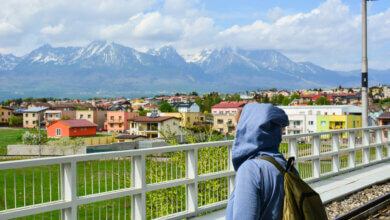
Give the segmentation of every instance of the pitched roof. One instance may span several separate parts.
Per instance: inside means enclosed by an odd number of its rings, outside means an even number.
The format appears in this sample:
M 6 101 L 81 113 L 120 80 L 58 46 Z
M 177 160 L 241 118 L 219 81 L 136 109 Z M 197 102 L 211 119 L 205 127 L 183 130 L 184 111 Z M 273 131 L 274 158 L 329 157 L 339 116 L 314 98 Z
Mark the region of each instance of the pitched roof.
M 114 138 L 117 139 L 130 139 L 143 138 L 147 138 L 146 136 L 138 135 L 120 135 Z
M 242 107 L 246 104 L 248 103 L 244 101 L 238 101 L 240 102 L 234 101 L 236 102 L 222 102 L 211 107 L 214 108 L 235 108 Z
M 43 111 L 50 108 L 46 107 L 33 107 L 35 108 L 30 108 L 23 111 L 24 112 L 31 113 L 29 112 L 34 113 Z
M 380 119 L 390 119 L 390 112 L 384 112 L 377 118 Z
M 60 122 L 72 128 L 83 127 L 97 127 L 97 125 L 85 119 L 79 119 L 75 120 L 60 120 L 56 122 Z M 48 127 L 49 127 L 55 123 L 48 125 Z
M 179 108 L 180 107 L 190 108 L 193 104 L 196 104 L 193 102 L 185 102 L 187 103 L 183 102 L 179 102 L 171 104 L 175 107 Z
M 177 119 L 176 117 L 170 116 L 161 116 L 153 118 L 154 117 L 142 116 L 139 116 L 129 119 L 130 121 L 139 122 L 160 122 L 171 119 Z

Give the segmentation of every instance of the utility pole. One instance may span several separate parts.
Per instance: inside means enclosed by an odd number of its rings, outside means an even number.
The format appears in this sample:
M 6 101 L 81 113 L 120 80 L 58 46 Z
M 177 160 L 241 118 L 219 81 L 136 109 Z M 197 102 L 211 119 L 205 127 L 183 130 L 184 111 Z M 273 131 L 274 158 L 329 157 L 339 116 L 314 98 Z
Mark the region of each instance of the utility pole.
M 362 109 L 362 127 L 367 127 L 368 125 L 368 71 L 367 50 L 367 0 L 362 0 L 362 89 L 361 93 Z
M 39 145 L 39 157 L 41 157 L 41 131 L 40 133 L 41 127 L 40 112 L 38 112 L 38 119 L 39 117 L 38 122 L 38 131 L 39 131 L 38 133 L 39 137 L 38 135 L 39 141 L 38 139 Z

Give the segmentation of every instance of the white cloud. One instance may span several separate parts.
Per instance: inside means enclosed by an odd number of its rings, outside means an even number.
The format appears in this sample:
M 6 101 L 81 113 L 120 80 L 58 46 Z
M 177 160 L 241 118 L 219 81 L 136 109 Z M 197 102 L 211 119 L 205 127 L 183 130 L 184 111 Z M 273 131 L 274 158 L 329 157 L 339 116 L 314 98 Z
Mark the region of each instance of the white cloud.
M 340 0 L 327 0 L 307 13 L 298 13 L 286 15 L 285 9 L 278 7 L 270 9 L 263 20 L 258 18 L 258 14 L 248 16 L 256 20 L 249 24 L 233 25 L 227 28 L 222 28 L 204 8 L 203 4 L 198 0 L 147 0 L 110 0 L 106 1 L 88 0 L 69 0 L 65 2 L 58 0 L 12 0 L 2 2 L 0 13 L 0 51 L 13 51 L 20 55 L 44 43 L 50 43 L 54 45 L 82 45 L 93 40 L 102 39 L 114 41 L 131 47 L 147 49 L 167 44 L 174 45 L 182 54 L 206 48 L 222 47 L 226 46 L 239 47 L 246 49 L 275 49 L 284 53 L 294 60 L 299 61 L 310 61 L 331 68 L 347 68 L 360 68 L 361 38 L 361 16 L 351 12 L 350 8 Z M 369 62 L 377 68 L 390 68 L 390 62 L 386 58 L 390 43 L 390 8 L 380 13 L 369 15 Z
M 43 28 L 42 28 L 40 32 L 43 34 L 50 35 L 57 35 L 63 32 L 64 30 L 64 25 L 62 24 L 60 24 L 56 26 L 50 26 L 50 25 Z
M 11 24 L 4 21 L 2 22 L 0 22 L 0 36 L 4 36 L 5 37 L 10 35 L 17 34 L 22 32 L 22 30 L 21 30 L 15 26 Z

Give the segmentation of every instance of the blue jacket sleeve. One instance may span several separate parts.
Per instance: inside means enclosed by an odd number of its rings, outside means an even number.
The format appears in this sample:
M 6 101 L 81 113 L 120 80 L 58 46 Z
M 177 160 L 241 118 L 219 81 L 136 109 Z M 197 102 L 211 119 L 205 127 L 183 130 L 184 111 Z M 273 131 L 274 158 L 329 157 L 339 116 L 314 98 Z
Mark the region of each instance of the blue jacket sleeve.
M 259 219 L 261 212 L 261 195 L 261 185 L 259 181 L 262 181 L 260 175 L 260 171 L 258 166 L 251 160 L 246 160 L 239 168 L 236 175 L 234 198 L 232 210 L 233 218 L 235 220 L 247 219 L 245 220 L 255 220 Z

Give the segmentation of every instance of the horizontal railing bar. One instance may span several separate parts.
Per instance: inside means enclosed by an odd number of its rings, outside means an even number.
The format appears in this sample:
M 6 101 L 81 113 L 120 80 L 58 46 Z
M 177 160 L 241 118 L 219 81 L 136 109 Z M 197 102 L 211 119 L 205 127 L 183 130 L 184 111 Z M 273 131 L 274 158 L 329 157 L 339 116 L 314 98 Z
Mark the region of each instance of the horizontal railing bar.
M 59 210 L 71 207 L 72 203 L 68 201 L 55 201 L 51 202 L 45 203 L 40 204 L 11 209 L 0 211 L 0 219 L 9 219 L 22 217 L 37 214 L 46 212 Z
M 307 133 L 300 134 L 284 135 L 283 137 L 284 139 L 297 138 L 303 137 L 314 136 L 339 133 L 350 132 L 362 131 L 369 130 L 377 130 L 381 129 L 390 128 L 390 125 L 385 125 L 383 126 L 375 126 L 363 128 L 354 128 L 335 130 L 323 131 L 319 132 Z
M 216 172 L 207 174 L 199 175 L 196 180 L 199 182 L 200 181 L 204 181 L 209 180 L 216 179 L 224 177 L 233 176 L 235 175 L 235 171 L 219 171 L 221 172 Z
M 116 157 L 125 157 L 145 155 L 150 154 L 170 152 L 185 150 L 190 150 L 202 148 L 221 146 L 227 146 L 232 145 L 233 141 L 229 140 L 227 141 L 220 141 L 190 144 L 161 147 L 143 149 L 129 150 L 111 152 L 107 152 L 88 154 L 73 155 L 57 157 L 31 159 L 1 162 L 0 165 L 0 170 L 9 169 L 21 168 L 28 167 L 41 166 L 74 162 L 87 161 L 93 160 L 106 159 Z

